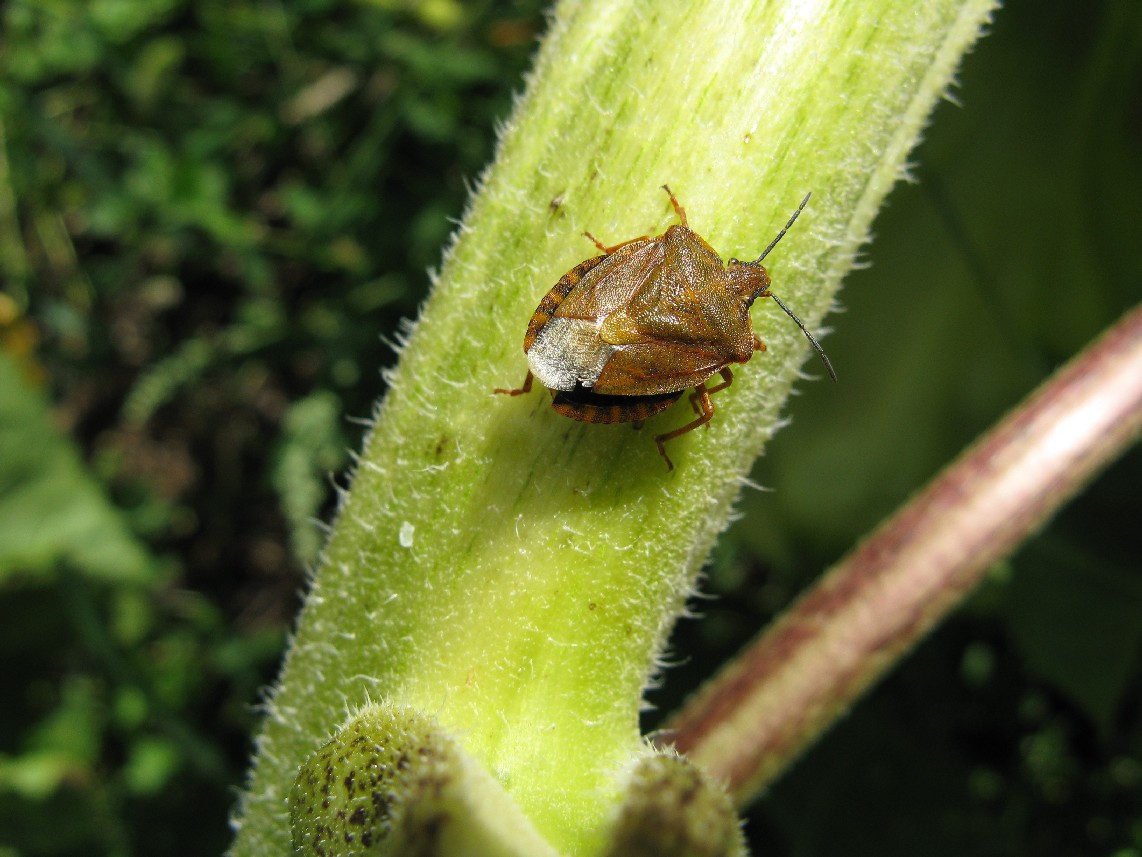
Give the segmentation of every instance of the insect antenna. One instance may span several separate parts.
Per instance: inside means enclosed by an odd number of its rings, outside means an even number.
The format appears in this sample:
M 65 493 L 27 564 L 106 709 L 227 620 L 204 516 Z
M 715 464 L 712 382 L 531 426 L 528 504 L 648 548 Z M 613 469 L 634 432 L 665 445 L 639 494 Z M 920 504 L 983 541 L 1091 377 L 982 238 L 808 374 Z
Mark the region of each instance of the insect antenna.
M 796 220 L 807 204 L 811 196 L 811 192 L 808 192 L 785 226 L 770 243 L 752 264 L 758 264 L 770 253 Z
M 831 379 L 836 383 L 837 375 L 826 353 L 815 337 L 806 327 L 796 314 L 791 311 L 775 294 L 767 291 L 765 295 L 772 298 L 778 305 L 800 328 L 824 364 Z

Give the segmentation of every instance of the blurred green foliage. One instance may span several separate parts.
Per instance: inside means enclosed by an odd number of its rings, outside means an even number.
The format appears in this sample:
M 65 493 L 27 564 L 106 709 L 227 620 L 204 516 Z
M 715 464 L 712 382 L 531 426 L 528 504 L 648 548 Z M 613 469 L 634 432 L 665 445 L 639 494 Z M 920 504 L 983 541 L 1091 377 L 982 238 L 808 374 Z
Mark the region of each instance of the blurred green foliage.
M 413 316 L 472 182 L 491 156 L 496 122 L 506 116 L 543 20 L 539 2 L 151 0 L 9 0 L 0 11 L 0 507 L 0 854 L 216 854 L 228 843 L 227 815 L 246 766 L 260 688 L 272 679 L 307 568 L 313 565 L 336 495 L 329 474 L 344 470 L 378 394 L 400 318 Z M 652 699 L 665 710 L 977 434 L 1141 296 L 1142 7 L 1133 0 L 1104 0 L 1080 11 L 1061 0 L 1013 0 L 964 66 L 957 106 L 942 105 L 916 158 L 918 184 L 901 186 L 878 221 L 870 268 L 851 275 L 827 345 L 842 378 L 836 389 L 810 383 L 754 476 L 776 491 L 743 498 L 746 521 L 727 534 L 710 567 L 703 621 L 681 623 L 673 647 L 681 660 Z M 1142 854 L 1142 460 L 1136 450 L 1096 482 L 796 767 L 750 815 L 757 854 Z
M 247 765 L 261 688 L 272 680 L 307 568 L 314 564 L 335 499 L 331 475 L 344 470 L 374 405 L 399 319 L 414 315 L 472 183 L 491 157 L 496 122 L 505 118 L 543 21 L 540 3 L 380 2 L 171 0 L 16 0 L 0 6 L 0 337 L 0 657 L 6 690 L 0 712 L 0 854 L 210 854 L 229 843 L 228 814 Z

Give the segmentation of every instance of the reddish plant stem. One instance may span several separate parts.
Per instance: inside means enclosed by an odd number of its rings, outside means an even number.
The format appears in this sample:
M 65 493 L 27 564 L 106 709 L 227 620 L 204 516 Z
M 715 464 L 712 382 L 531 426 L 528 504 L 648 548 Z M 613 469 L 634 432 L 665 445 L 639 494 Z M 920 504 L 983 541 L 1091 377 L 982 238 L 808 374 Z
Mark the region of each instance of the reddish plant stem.
M 1141 305 L 1058 372 L 875 532 L 699 691 L 672 719 L 657 741 L 674 746 L 723 782 L 740 804 L 752 799 L 912 645 L 959 602 L 997 560 L 1008 554 L 1142 432 L 1142 309 Z

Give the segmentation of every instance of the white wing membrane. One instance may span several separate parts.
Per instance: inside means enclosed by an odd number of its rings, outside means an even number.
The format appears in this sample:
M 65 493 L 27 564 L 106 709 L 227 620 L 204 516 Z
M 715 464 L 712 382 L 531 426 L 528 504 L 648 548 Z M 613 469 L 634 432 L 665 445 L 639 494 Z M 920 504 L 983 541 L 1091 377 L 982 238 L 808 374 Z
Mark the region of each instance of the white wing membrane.
M 597 321 L 579 318 L 553 317 L 539 332 L 527 355 L 529 369 L 543 385 L 553 390 L 572 390 L 578 385 L 592 387 L 608 361 L 617 349 L 599 338 Z

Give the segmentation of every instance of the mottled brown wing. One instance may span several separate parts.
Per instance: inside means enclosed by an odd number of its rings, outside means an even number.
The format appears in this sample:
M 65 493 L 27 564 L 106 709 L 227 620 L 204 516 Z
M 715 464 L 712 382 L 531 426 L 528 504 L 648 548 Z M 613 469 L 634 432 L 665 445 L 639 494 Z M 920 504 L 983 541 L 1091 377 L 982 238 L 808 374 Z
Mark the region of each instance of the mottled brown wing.
M 602 258 L 588 271 L 583 274 L 575 287 L 562 302 L 555 313 L 556 317 L 596 320 L 604 318 L 625 305 L 647 280 L 652 278 L 663 263 L 664 254 L 660 239 L 644 238 L 628 243 Z
M 616 348 L 599 337 L 599 320 L 624 304 L 642 281 L 651 276 L 663 254 L 659 239 L 639 238 L 620 246 L 610 253 L 584 261 L 570 271 L 549 291 L 533 316 L 524 341 L 530 372 L 545 386 L 553 390 L 570 391 L 579 386 L 591 388 Z
M 652 342 L 620 347 L 610 358 L 594 383 L 593 390 L 599 394 L 623 396 L 664 394 L 684 390 L 702 383 L 729 362 L 717 352 L 706 347 L 673 343 Z
M 570 293 L 580 282 L 586 274 L 606 260 L 609 256 L 601 255 L 583 261 L 566 273 L 549 291 L 540 302 L 529 323 L 524 340 L 524 353 L 530 350 L 540 330 L 546 326 Z

